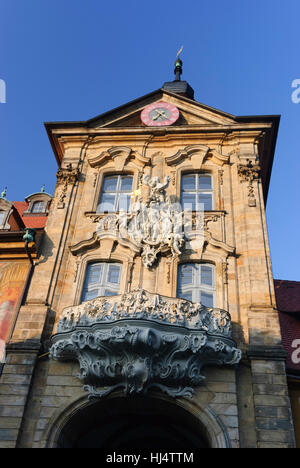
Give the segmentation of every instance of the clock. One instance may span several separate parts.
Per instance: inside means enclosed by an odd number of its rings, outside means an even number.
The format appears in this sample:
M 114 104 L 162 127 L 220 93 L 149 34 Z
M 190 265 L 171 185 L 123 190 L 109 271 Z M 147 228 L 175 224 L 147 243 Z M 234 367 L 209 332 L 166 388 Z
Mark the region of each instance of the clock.
M 178 119 L 179 115 L 179 110 L 173 105 L 169 103 L 163 101 L 159 101 L 152 104 L 144 108 L 141 114 L 141 119 L 144 124 L 148 126 L 168 126 L 173 124 Z

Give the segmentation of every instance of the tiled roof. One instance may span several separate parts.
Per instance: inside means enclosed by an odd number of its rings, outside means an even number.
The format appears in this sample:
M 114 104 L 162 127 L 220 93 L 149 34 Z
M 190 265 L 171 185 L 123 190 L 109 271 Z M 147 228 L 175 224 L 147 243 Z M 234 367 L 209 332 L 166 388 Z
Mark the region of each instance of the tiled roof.
M 276 299 L 277 303 L 277 307 L 280 311 L 290 313 L 296 312 L 300 312 L 300 282 L 295 281 L 281 280 L 274 280 Z
M 18 212 L 26 227 L 35 229 L 44 228 L 47 220 L 47 216 L 23 216 L 24 211 L 26 210 L 28 206 L 27 202 L 18 201 L 13 203 Z
M 288 353 L 286 364 L 288 371 L 291 372 L 295 371 L 300 373 L 300 282 L 295 281 L 275 280 L 274 282 L 276 299 L 282 336 L 283 347 Z

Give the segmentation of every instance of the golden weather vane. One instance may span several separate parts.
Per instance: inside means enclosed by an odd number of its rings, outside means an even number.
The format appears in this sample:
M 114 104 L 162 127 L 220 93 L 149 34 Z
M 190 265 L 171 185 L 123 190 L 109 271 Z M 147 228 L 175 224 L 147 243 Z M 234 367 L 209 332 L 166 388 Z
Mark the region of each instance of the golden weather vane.
M 178 57 L 182 51 L 183 50 L 183 46 L 181 46 L 180 50 L 177 52 L 176 57 Z
M 180 77 L 182 73 L 182 62 L 179 56 L 183 49 L 183 47 L 182 45 L 179 51 L 178 51 L 176 55 L 175 68 L 174 72 L 175 76 L 175 81 L 180 81 Z

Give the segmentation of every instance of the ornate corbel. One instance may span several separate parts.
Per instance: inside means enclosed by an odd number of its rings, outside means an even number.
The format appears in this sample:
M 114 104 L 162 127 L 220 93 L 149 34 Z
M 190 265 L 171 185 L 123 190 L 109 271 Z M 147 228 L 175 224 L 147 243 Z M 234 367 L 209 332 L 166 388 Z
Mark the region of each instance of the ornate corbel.
M 64 309 L 58 324 L 57 333 L 51 337 L 50 356 L 56 360 L 73 360 L 78 362 L 80 367 L 79 377 L 84 383 L 84 389 L 89 392 L 89 397 L 102 397 L 117 389 L 123 389 L 126 394 L 146 393 L 153 388 L 159 389 L 172 397 L 193 396 L 195 387 L 199 386 L 205 378 L 201 369 L 206 365 L 234 365 L 239 363 L 242 355 L 232 338 L 232 327 L 230 315 L 226 310 L 205 307 L 201 304 L 151 293 L 139 288 L 122 295 L 111 297 L 99 297 L 79 305 Z

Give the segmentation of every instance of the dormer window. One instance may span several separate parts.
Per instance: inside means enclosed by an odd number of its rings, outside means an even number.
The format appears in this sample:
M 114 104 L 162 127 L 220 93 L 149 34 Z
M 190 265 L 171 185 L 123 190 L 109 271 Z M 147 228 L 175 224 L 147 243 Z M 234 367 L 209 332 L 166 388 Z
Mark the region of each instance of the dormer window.
M 27 209 L 23 212 L 23 216 L 33 216 L 31 215 L 40 216 L 47 216 L 47 215 L 49 211 L 49 207 L 52 197 L 48 194 L 42 191 L 30 195 L 30 196 L 26 197 L 25 200 L 28 204 L 28 205 Z
M 32 206 L 32 213 L 44 213 L 45 211 L 45 203 L 42 201 L 35 201 Z

